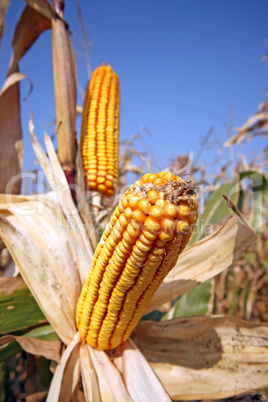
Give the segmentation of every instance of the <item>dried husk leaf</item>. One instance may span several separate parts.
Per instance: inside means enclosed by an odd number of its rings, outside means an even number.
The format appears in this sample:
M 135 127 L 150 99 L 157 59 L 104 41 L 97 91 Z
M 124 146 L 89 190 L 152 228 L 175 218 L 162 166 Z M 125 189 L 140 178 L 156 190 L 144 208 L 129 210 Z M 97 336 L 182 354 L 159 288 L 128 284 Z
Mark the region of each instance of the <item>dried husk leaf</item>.
M 254 131 L 257 130 L 268 131 L 268 101 L 264 101 L 260 106 L 258 112 L 249 117 L 242 127 L 235 129 L 239 132 L 233 136 L 227 141 L 225 142 L 224 147 L 230 147 L 234 145 L 239 144 L 245 141 L 248 141 L 254 137 Z
M 1 143 L 0 158 L 0 168 L 1 172 L 0 187 L 0 193 L 8 192 L 15 194 L 19 194 L 21 185 L 21 174 L 23 155 L 22 133 L 20 115 L 20 99 L 19 82 L 9 77 L 19 74 L 18 63 L 20 59 L 43 31 L 51 27 L 50 20 L 40 14 L 30 7 L 26 6 L 16 27 L 12 43 L 13 51 L 7 76 L 4 86 L 8 87 L 0 97 L 0 139 Z M 13 80 L 13 86 L 7 83 Z
M 20 270 L 21 274 L 43 312 L 63 342 L 68 344 L 76 332 L 75 319 L 75 307 L 81 288 L 81 283 L 79 275 L 79 257 L 76 246 L 65 218 L 58 206 L 46 197 L 41 195 L 25 197 L 17 196 L 7 196 L 0 196 L 0 234 Z
M 51 187 L 54 191 L 56 195 L 58 203 L 61 205 L 63 213 L 64 213 L 69 224 L 72 229 L 73 235 L 79 245 L 80 262 L 78 267 L 80 274 L 82 284 L 85 282 L 93 256 L 93 251 L 90 243 L 88 239 L 87 234 L 82 221 L 72 198 L 69 186 L 53 146 L 51 139 L 45 134 L 45 141 L 50 161 L 49 160 L 34 134 L 32 121 L 29 122 L 33 148 L 45 175 Z
M 84 391 L 84 395 L 87 402 L 91 402 L 92 401 L 97 402 L 101 402 L 100 394 L 99 392 L 97 376 L 92 363 L 89 353 L 88 346 L 84 343 L 82 343 L 79 350 L 79 355 L 81 372 L 83 384 Z
M 0 293 L 2 293 L 5 295 L 3 296 L 8 296 L 12 294 L 14 292 L 18 290 L 24 289 L 28 289 L 27 288 L 22 278 L 20 277 L 5 277 L 5 276 L 0 278 Z
M 8 342 L 17 341 L 20 345 L 25 351 L 34 355 L 43 356 L 48 359 L 55 360 L 58 364 L 60 361 L 60 357 L 61 341 L 58 339 L 54 341 L 49 341 L 37 339 L 29 337 L 19 336 L 7 335 L 0 338 L 0 345 L 4 345 L 10 343 Z
M 81 273 L 82 278 L 86 278 L 89 268 L 89 264 L 93 258 L 93 249 L 89 241 L 89 239 L 78 211 L 72 197 L 71 192 L 69 189 L 68 183 L 57 155 L 50 137 L 45 134 L 45 144 L 47 148 L 48 156 L 49 156 L 54 174 L 56 174 L 59 179 L 58 184 L 61 184 L 61 187 L 57 186 L 59 195 L 62 201 L 61 205 L 67 219 L 69 223 L 74 222 L 76 237 L 79 243 L 87 264 L 80 267 Z M 90 236 L 94 229 L 92 221 L 91 220 L 90 232 Z
M 98 379 L 99 389 L 102 402 L 103 401 L 115 402 L 119 401 L 130 402 L 132 401 L 126 389 L 123 381 L 121 376 L 119 372 L 114 365 L 105 352 L 100 350 L 94 349 L 88 346 L 89 353 Z
M 48 0 L 25 0 L 27 4 L 39 13 L 46 17 L 50 19 L 54 17 L 57 17 L 57 14 L 55 10 L 49 2 Z
M 66 364 L 63 378 L 61 386 L 61 389 L 59 397 L 58 402 L 65 402 L 69 400 L 76 400 L 76 397 L 80 382 L 80 374 L 81 376 L 79 357 L 79 352 L 80 344 L 77 344 L 68 360 Z
M 76 165 L 75 172 L 76 170 L 75 178 L 76 198 L 77 208 L 79 211 L 80 216 L 84 224 L 88 239 L 91 245 L 91 250 L 95 250 L 97 246 L 98 242 L 97 236 L 95 231 L 94 222 L 94 216 L 92 216 L 92 212 L 90 206 L 90 204 L 87 199 L 86 193 L 84 190 L 84 174 L 81 157 L 81 152 L 77 152 L 75 160 L 75 167 Z
M 17 65 L 18 62 L 32 45 L 42 32 L 46 30 L 51 28 L 51 20 L 38 12 L 30 6 L 26 6 L 23 11 L 21 15 L 20 19 L 15 29 L 12 44 L 13 50 L 13 54 L 10 65 Z
M 62 355 L 60 362 L 56 368 L 50 387 L 47 402 L 61 401 L 63 402 L 71 400 L 75 393 L 77 388 L 80 377 L 79 354 L 80 342 L 80 338 L 77 332 Z
M 39 392 L 35 392 L 27 395 L 27 397 L 26 401 L 29 402 L 41 402 L 47 400 L 45 399 L 48 393 L 48 391 L 41 391 Z
M 6 79 L 1 90 L 0 95 L 1 97 L 5 92 L 5 91 L 13 85 L 19 82 L 23 79 L 27 79 L 29 78 L 25 75 L 21 73 L 17 72 L 10 74 Z
M 174 268 L 165 279 L 163 284 L 159 288 L 149 304 L 145 314 L 147 314 L 160 306 L 166 302 L 169 302 L 201 283 L 217 275 L 232 264 L 233 261 L 239 258 L 242 253 L 256 240 L 257 236 L 253 229 L 247 224 L 245 220 L 235 213 L 235 214 L 226 221 L 223 226 L 211 235 L 196 243 L 192 246 L 184 251 L 179 258 L 178 262 Z
M 4 91 L 0 98 L 0 139 L 1 143 L 0 154 L 0 168 L 1 172 L 0 181 L 0 193 L 3 193 L 7 191 L 15 194 L 19 194 L 21 185 L 21 175 L 23 152 L 22 135 L 20 115 L 20 98 L 19 83 L 17 82 Z M 17 68 L 12 68 L 14 69 L 9 71 L 7 78 L 14 73 L 17 74 L 18 72 Z
M 147 401 L 151 400 L 155 402 L 166 401 L 170 401 L 170 398 L 154 372 L 147 361 L 131 339 L 128 339 L 126 342 L 115 349 L 113 359 L 116 366 L 121 373 L 127 389 L 133 401 Z
M 9 6 L 10 0 L 0 0 L 0 44 L 5 28 L 5 14 Z
M 70 185 L 74 184 L 73 176 L 75 151 L 75 131 L 76 109 L 76 64 L 72 46 L 68 30 L 64 22 L 60 18 L 52 19 L 52 37 L 53 59 L 53 68 L 54 84 L 56 111 L 57 121 L 58 125 L 57 129 L 58 135 L 58 151 L 59 159 L 67 176 Z
M 141 322 L 132 335 L 135 342 L 149 361 L 156 374 L 167 390 L 171 398 L 177 400 L 220 399 L 246 393 L 267 386 L 268 370 L 268 324 L 254 324 L 233 317 L 223 316 L 213 317 L 183 317 L 163 322 Z

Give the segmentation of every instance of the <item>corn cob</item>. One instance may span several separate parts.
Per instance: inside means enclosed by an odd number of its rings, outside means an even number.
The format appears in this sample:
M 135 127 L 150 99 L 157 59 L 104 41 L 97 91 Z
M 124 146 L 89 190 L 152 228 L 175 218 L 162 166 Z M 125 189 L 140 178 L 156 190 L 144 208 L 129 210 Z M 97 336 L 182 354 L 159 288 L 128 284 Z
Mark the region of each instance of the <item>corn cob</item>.
M 195 187 L 190 181 L 186 182 L 172 173 L 162 172 L 158 174 L 146 174 L 127 191 L 116 208 L 108 224 L 96 249 L 93 261 L 85 284 L 82 290 L 77 306 L 76 319 L 80 337 L 93 347 L 104 350 L 113 348 L 117 346 L 128 338 L 142 316 L 150 300 L 168 272 L 173 268 L 179 255 L 187 245 L 198 215 L 198 204 L 195 197 Z
M 113 195 L 118 181 L 118 153 L 119 131 L 119 79 L 115 73 L 109 65 L 103 65 L 96 69 L 93 73 L 87 89 L 83 110 L 81 132 L 81 153 L 83 166 L 85 174 L 86 187 L 109 196 Z

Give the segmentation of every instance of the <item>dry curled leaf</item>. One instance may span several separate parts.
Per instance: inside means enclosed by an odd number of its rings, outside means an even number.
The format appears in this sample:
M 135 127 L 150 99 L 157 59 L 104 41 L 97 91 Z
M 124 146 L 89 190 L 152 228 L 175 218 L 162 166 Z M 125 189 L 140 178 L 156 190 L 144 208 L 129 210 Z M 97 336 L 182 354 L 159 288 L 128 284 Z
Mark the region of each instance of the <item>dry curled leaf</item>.
M 18 81 L 17 81 L 11 85 L 4 85 L 5 90 L 2 93 L 0 97 L 0 139 L 1 143 L 0 154 L 0 168 L 1 172 L 0 185 L 0 192 L 5 193 L 6 192 L 16 194 L 20 193 L 21 179 L 21 174 L 23 155 L 23 150 L 22 135 L 20 115 L 20 94 Z M 8 76 L 7 80 L 11 81 L 14 76 L 13 74 L 19 74 L 17 70 L 13 70 Z
M 59 339 L 52 341 L 42 340 L 29 337 L 21 336 L 6 335 L 0 338 L 0 345 L 5 345 L 12 341 L 17 341 L 24 350 L 29 353 L 36 355 L 44 356 L 47 359 L 56 361 L 58 364 L 60 361 L 60 355 L 61 343 Z
M 29 6 L 26 6 L 23 11 L 20 18 L 19 22 L 16 26 L 12 42 L 13 54 L 11 65 L 14 64 L 15 66 L 18 62 L 32 45 L 42 32 L 46 30 L 51 28 L 51 20 Z
M 12 43 L 13 51 L 6 80 L 2 89 L 0 99 L 0 138 L 1 142 L 0 159 L 1 180 L 0 181 L 0 193 L 6 192 L 16 194 L 20 193 L 22 164 L 23 158 L 23 150 L 22 135 L 20 115 L 20 98 L 19 81 L 26 77 L 19 73 L 18 62 L 42 32 L 51 27 L 51 21 L 27 5 L 22 13 L 15 30 Z
M 59 16 L 58 15 L 55 10 L 49 2 L 48 0 L 25 0 L 28 5 L 43 16 L 48 17 L 46 18 L 50 19 L 54 18 Z
M 237 128 L 238 133 L 233 136 L 227 141 L 225 142 L 224 147 L 230 147 L 236 144 L 239 144 L 243 142 L 251 140 L 254 136 L 256 131 L 267 132 L 268 128 L 268 101 L 265 101 L 260 105 L 259 110 L 248 119 L 241 128 Z
M 222 316 L 210 317 L 183 317 L 161 322 L 141 322 L 133 334 L 133 339 L 149 361 L 152 367 L 172 398 L 176 400 L 220 399 L 242 394 L 267 386 L 268 370 L 268 324 L 254 324 L 232 317 Z
M 5 28 L 5 14 L 9 6 L 10 0 L 0 0 L 0 44 Z

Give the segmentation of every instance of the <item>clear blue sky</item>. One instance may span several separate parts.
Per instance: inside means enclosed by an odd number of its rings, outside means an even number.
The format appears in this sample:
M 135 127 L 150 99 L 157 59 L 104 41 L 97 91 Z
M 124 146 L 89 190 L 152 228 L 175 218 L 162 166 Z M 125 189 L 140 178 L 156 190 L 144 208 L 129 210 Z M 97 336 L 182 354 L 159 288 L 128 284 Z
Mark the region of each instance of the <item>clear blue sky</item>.
M 88 37 L 91 43 L 90 52 L 93 70 L 104 61 L 111 64 L 119 76 L 121 88 L 121 124 L 120 135 L 121 141 L 140 131 L 140 126 L 146 126 L 153 135 L 144 137 L 156 170 L 165 168 L 171 159 L 180 154 L 198 152 L 201 140 L 207 133 L 210 127 L 214 126 L 220 145 L 228 138 L 223 122 L 230 122 L 230 110 L 233 110 L 234 126 L 240 126 L 257 110 L 257 106 L 264 100 L 267 86 L 268 61 L 262 63 L 261 58 L 268 50 L 265 41 L 268 37 L 268 2 L 264 0 L 253 1 L 243 0 L 139 0 L 135 1 L 109 0 L 80 0 Z M 32 168 L 35 157 L 31 149 L 28 130 L 30 111 L 34 112 L 35 132 L 42 143 L 44 128 L 55 119 L 51 50 L 51 31 L 45 31 L 20 62 L 20 71 L 29 77 L 34 86 L 32 94 L 23 102 L 21 107 L 25 152 L 24 170 Z M 24 1 L 12 0 L 6 16 L 6 30 L 0 48 L 0 77 L 2 86 L 11 54 L 11 45 L 13 30 L 25 5 Z M 70 26 L 78 65 L 78 83 L 84 89 L 88 80 L 85 58 L 78 44 L 82 41 L 74 1 L 66 0 L 65 17 Z M 263 148 L 265 143 L 263 139 L 256 139 L 249 145 L 235 148 L 235 152 L 245 152 L 249 160 Z M 216 147 L 212 150 L 204 150 L 201 160 L 208 165 L 216 158 Z M 23 81 L 21 87 L 22 98 L 27 95 L 30 83 Z M 76 122 L 79 134 L 80 117 Z M 77 100 L 81 104 L 81 95 Z M 224 155 L 228 160 L 228 152 Z

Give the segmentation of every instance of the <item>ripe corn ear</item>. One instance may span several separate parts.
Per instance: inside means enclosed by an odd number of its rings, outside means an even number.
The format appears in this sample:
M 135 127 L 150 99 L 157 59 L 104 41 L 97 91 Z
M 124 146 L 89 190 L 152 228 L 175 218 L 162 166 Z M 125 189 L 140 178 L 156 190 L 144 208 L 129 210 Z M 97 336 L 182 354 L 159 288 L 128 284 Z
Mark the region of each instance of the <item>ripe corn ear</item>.
M 118 181 L 118 156 L 119 134 L 119 104 L 120 100 L 119 87 L 119 78 L 109 65 L 103 65 L 96 69 L 93 73 L 87 89 L 83 108 L 81 132 L 81 154 L 84 171 L 85 173 L 86 187 L 109 196 L 113 195 Z
M 195 187 L 190 181 L 186 182 L 172 173 L 162 172 L 158 174 L 146 174 L 127 191 L 116 208 L 95 252 L 94 258 L 85 284 L 83 288 L 78 302 L 76 315 L 77 325 L 81 338 L 93 347 L 104 350 L 113 348 L 117 346 L 128 338 L 142 316 L 149 302 L 164 278 L 176 263 L 179 255 L 187 245 L 198 215 L 198 203 L 195 196 Z

